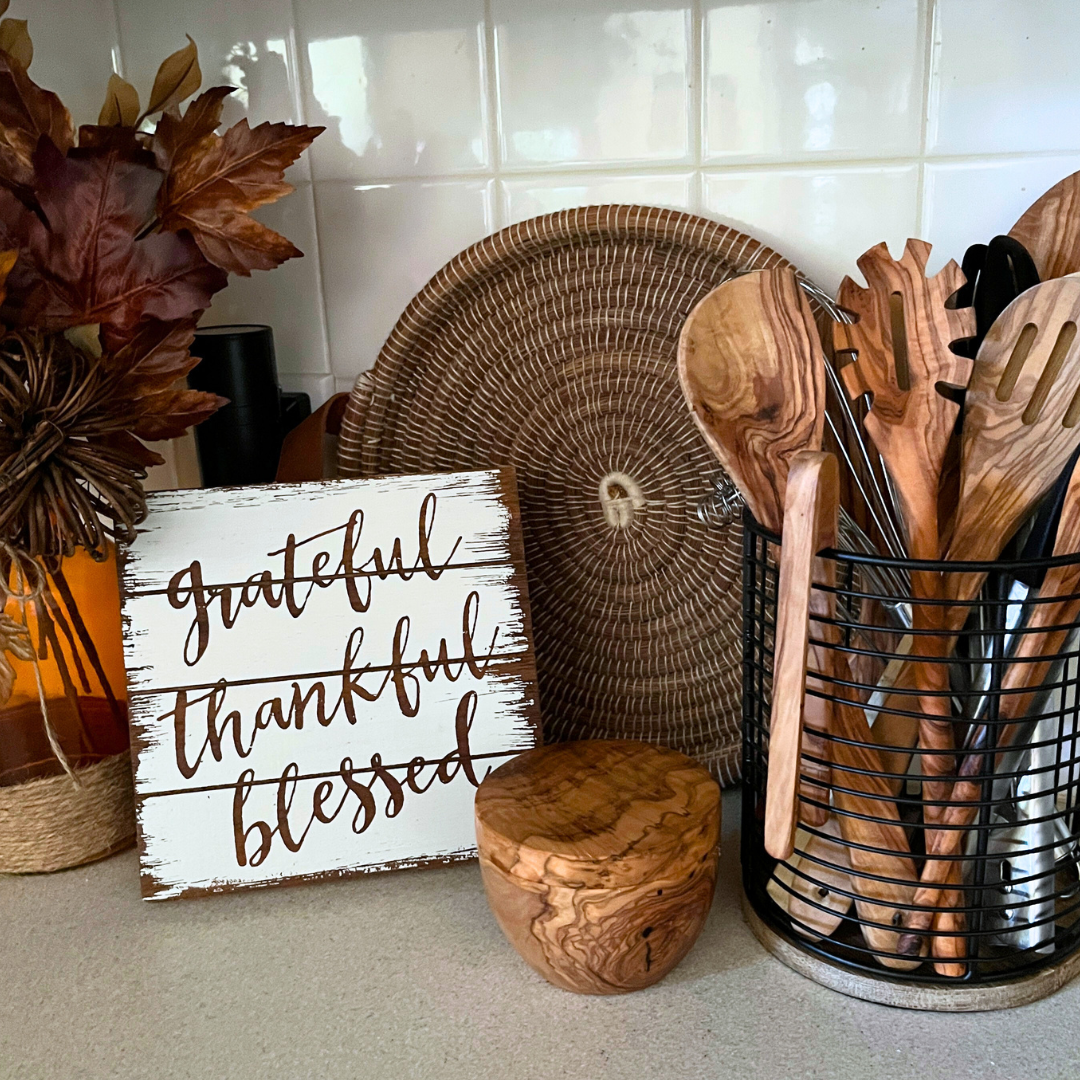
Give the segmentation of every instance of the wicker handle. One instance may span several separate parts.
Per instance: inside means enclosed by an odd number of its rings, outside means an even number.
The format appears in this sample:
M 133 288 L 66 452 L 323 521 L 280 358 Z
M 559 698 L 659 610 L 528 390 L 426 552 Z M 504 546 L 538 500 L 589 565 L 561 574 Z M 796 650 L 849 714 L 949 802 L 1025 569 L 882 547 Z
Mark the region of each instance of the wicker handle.
M 809 633 L 809 613 L 815 554 L 837 543 L 839 478 L 836 456 L 821 451 L 803 451 L 794 456 L 788 473 L 778 591 L 779 601 L 776 632 L 765 828 L 765 848 L 773 857 L 784 860 L 793 854 Z

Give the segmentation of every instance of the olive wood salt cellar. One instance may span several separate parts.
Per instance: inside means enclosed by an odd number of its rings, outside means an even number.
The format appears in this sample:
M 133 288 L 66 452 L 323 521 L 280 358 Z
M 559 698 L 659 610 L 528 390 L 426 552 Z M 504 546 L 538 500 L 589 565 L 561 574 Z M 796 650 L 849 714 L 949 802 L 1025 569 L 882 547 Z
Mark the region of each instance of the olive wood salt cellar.
M 476 826 L 481 871 L 490 906 L 508 939 L 528 963 L 553 984 L 579 993 L 618 994 L 656 984 L 685 957 L 699 934 L 712 902 L 719 850 L 720 790 L 707 771 L 689 758 L 674 751 L 637 742 L 590 740 L 549 746 L 526 752 L 497 769 L 481 784 L 476 797 Z

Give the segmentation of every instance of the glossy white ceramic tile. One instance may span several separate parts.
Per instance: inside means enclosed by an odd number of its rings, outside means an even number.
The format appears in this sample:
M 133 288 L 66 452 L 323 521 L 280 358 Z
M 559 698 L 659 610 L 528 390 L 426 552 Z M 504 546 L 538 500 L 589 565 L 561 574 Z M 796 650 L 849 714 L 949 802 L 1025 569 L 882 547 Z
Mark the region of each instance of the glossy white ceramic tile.
M 937 0 L 927 149 L 929 153 L 981 155 L 1002 152 L 1080 149 L 1080 82 L 1077 78 L 1077 57 L 1080 53 L 1080 7 L 1075 0 Z
M 580 206 L 615 203 L 661 206 L 688 211 L 694 208 L 695 175 L 691 172 L 677 174 L 655 175 L 610 175 L 583 173 L 567 175 L 557 174 L 501 181 L 504 224 L 511 224 L 539 215 Z
M 222 120 L 226 127 L 246 116 L 252 125 L 266 121 L 303 122 L 291 0 L 176 0 L 166 3 L 156 0 L 116 0 L 126 77 L 136 86 L 145 103 L 161 60 L 187 43 L 185 35 L 190 34 L 198 46 L 204 89 L 216 85 L 232 85 L 238 89 L 226 101 Z M 307 154 L 288 173 L 294 183 L 310 178 Z
M 70 111 L 76 124 L 95 123 L 104 99 L 109 76 L 120 64 L 117 28 L 112 0 L 14 0 L 5 16 L 27 20 L 29 33 L 34 44 L 34 57 L 29 74 L 39 84 L 57 93 Z
M 897 257 L 908 237 L 917 235 L 918 166 L 769 170 L 705 174 L 704 201 L 708 215 L 740 228 L 771 245 L 832 294 L 845 274 L 859 277 L 854 261 L 865 250 L 884 239 Z
M 689 76 L 692 17 L 689 3 L 679 5 L 659 0 L 617 3 L 611 0 L 492 0 L 498 60 L 498 101 L 500 106 L 503 160 L 511 167 L 580 163 L 681 161 L 691 159 Z
M 489 181 L 419 182 L 359 186 L 332 180 L 316 183 L 316 206 L 329 332 L 332 369 L 336 377 L 349 380 L 372 364 L 388 333 L 412 297 L 439 268 L 462 249 L 492 231 L 493 184 Z
M 267 226 L 285 236 L 304 253 L 304 257 L 291 259 L 270 273 L 256 270 L 248 278 L 232 275 L 226 289 L 216 295 L 212 306 L 203 317 L 203 325 L 230 323 L 263 323 L 273 327 L 278 368 L 282 373 L 324 374 L 330 371 L 325 329 L 312 186 L 305 183 L 295 192 L 276 203 L 259 209 L 254 215 Z
M 299 38 L 305 57 L 305 101 L 309 122 L 325 124 L 329 128 L 313 149 L 313 166 L 316 179 L 360 179 L 427 175 L 475 171 L 489 164 L 488 126 L 485 94 L 483 0 L 445 0 L 439 3 L 387 3 L 383 0 L 297 0 Z
M 1007 232 L 1021 215 L 1043 192 L 1063 178 L 1080 168 L 1079 155 L 958 163 L 930 163 L 925 166 L 923 223 L 921 234 L 935 245 L 930 266 L 937 269 L 950 257 L 960 262 L 967 247 L 974 243 L 986 243 L 995 235 Z
M 770 0 L 766 2 L 728 1 L 706 5 L 704 34 L 704 159 L 709 160 L 795 160 L 818 157 L 851 158 L 913 156 L 919 152 L 923 91 L 924 43 L 919 0 Z

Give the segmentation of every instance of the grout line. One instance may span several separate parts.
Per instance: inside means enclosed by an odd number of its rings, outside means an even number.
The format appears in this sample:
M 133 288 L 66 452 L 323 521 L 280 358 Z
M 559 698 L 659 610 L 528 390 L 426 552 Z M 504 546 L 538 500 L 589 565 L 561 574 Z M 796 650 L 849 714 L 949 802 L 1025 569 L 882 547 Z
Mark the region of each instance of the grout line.
M 920 13 L 923 24 L 924 39 L 923 44 L 923 75 L 921 91 L 920 132 L 919 140 L 920 154 L 916 198 L 916 228 L 919 236 L 926 235 L 925 219 L 926 201 L 926 164 L 929 117 L 934 76 L 933 68 L 935 27 L 937 8 L 936 0 L 927 0 Z
M 704 58 L 705 43 L 704 38 L 704 18 L 701 0 L 694 0 L 690 12 L 689 85 L 690 95 L 689 100 L 690 148 L 695 171 L 691 184 L 691 212 L 701 214 L 703 205 L 703 186 L 701 170 L 703 156 L 705 111 Z
M 307 163 L 310 175 L 311 205 L 315 253 L 304 255 L 315 260 L 316 277 L 319 293 L 319 319 L 327 372 L 310 373 L 335 377 L 334 360 L 329 337 L 329 317 L 319 221 L 319 192 L 315 180 L 315 172 L 309 147 Z M 307 73 L 307 52 L 300 47 L 298 0 L 290 0 L 291 24 L 290 42 L 293 52 L 293 63 L 296 81 L 294 104 L 300 124 L 307 124 L 305 97 L 303 90 L 304 80 Z
M 121 70 L 117 73 L 122 78 L 127 79 L 126 70 L 126 63 L 124 57 L 124 51 L 121 30 L 121 23 L 119 11 L 119 0 L 112 0 L 112 6 L 114 22 L 116 42 L 116 50 L 119 60 Z
M 1001 152 L 986 154 L 933 155 L 925 159 L 917 155 L 885 158 L 830 158 L 731 162 L 724 164 L 713 162 L 697 167 L 689 161 L 670 163 L 640 161 L 635 163 L 569 162 L 531 168 L 509 167 L 425 175 L 414 174 L 365 178 L 333 177 L 320 178 L 314 183 L 348 185 L 357 189 L 421 183 L 443 184 L 447 183 L 482 184 L 494 179 L 536 181 L 552 178 L 574 177 L 584 179 L 597 176 L 637 176 L 643 179 L 697 173 L 701 175 L 733 175 L 758 172 L 787 172 L 806 173 L 879 168 L 883 169 L 917 166 L 925 162 L 935 164 L 991 164 L 1042 158 L 1073 157 L 1080 153 L 1080 145 L 1077 149 Z
M 493 0 L 484 0 L 483 9 L 482 61 L 483 83 L 482 88 L 489 156 L 489 168 L 485 175 L 492 181 L 491 214 L 491 231 L 496 232 L 507 225 L 508 207 L 505 207 L 501 182 L 502 142 L 503 135 L 498 64 L 498 46 L 493 11 Z

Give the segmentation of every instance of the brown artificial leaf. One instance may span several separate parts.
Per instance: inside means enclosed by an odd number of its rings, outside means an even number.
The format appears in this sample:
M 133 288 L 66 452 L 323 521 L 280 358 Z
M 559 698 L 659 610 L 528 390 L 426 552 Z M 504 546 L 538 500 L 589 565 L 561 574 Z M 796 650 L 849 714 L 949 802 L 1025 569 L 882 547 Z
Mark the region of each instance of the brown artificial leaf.
M 78 128 L 78 149 L 70 151 L 78 156 L 81 151 L 116 150 L 127 160 L 141 160 L 149 164 L 149 160 L 145 156 L 149 136 L 131 127 L 117 126 L 83 125 Z
M 75 150 L 66 157 L 44 137 L 34 157 L 34 182 L 44 221 L 28 212 L 21 217 L 23 255 L 16 267 L 25 271 L 18 276 L 18 323 L 53 332 L 85 324 L 100 323 L 105 345 L 133 331 L 142 319 L 185 320 L 208 307 L 212 295 L 227 283 L 227 274 L 207 262 L 189 236 L 159 232 L 137 239 L 152 219 L 162 174 L 142 159 L 153 162 L 150 153 L 140 151 L 135 160 L 116 150 Z
M 3 19 L 0 23 L 0 48 L 25 69 L 30 66 L 34 54 L 32 41 L 28 32 L 26 20 L 10 19 Z
M 206 91 L 190 103 L 183 116 L 179 117 L 166 112 L 158 122 L 153 138 L 152 146 L 158 165 L 164 172 L 168 172 L 177 156 L 188 152 L 203 139 L 214 134 L 221 121 L 224 99 L 236 89 L 226 86 L 217 86 Z
M 165 460 L 162 456 L 151 450 L 127 431 L 115 431 L 102 436 L 98 440 L 99 444 L 106 446 L 125 458 L 134 460 L 145 468 L 157 465 L 164 464 Z
M 193 369 L 199 361 L 188 352 L 195 335 L 195 321 L 191 320 L 175 323 L 156 320 L 147 320 L 140 324 L 134 335 L 124 342 L 113 352 L 106 355 L 103 362 L 107 370 L 115 375 L 118 397 L 133 401 L 167 389 Z
M 18 250 L 0 251 L 0 305 L 2 305 L 6 296 L 6 281 L 14 266 L 19 254 Z
M 150 116 L 178 105 L 198 90 L 202 77 L 198 61 L 197 46 L 188 34 L 189 44 L 180 50 L 166 58 L 159 68 L 151 93 L 149 102 L 144 116 Z
M 302 252 L 287 239 L 259 222 L 248 214 L 223 208 L 200 211 L 197 221 L 188 226 L 205 257 L 212 263 L 229 272 L 248 277 L 252 270 L 271 270 L 290 258 L 302 256 Z
M 143 398 L 144 412 L 129 429 L 134 436 L 151 441 L 157 441 L 179 437 L 189 428 L 202 422 L 229 401 L 214 394 L 192 390 L 169 390 Z
M 33 207 L 33 156 L 41 136 L 47 136 L 61 152 L 65 152 L 73 145 L 74 137 L 70 115 L 56 95 L 36 85 L 29 77 L 25 69 L 0 52 L 0 184 L 14 191 L 24 203 Z
M 324 128 L 264 123 L 251 130 L 243 119 L 221 137 L 212 134 L 186 146 L 177 155 L 160 193 L 158 210 L 162 228 L 171 231 L 188 230 L 208 259 L 233 272 L 246 275 L 254 268 L 268 269 L 301 252 L 272 231 L 247 218 L 247 211 L 274 201 L 294 189 L 284 181 L 284 171 Z
M 106 98 L 98 118 L 98 125 L 105 127 L 121 126 L 126 127 L 136 127 L 140 113 L 140 104 L 137 91 L 133 86 L 115 73 L 110 76 L 107 88 Z

